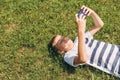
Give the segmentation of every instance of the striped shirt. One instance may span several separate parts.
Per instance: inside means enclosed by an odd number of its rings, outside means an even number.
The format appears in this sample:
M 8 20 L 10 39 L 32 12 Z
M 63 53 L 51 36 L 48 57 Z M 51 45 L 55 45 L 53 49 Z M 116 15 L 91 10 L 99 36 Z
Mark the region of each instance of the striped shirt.
M 87 64 L 94 67 L 99 69 L 107 73 L 120 77 L 120 48 L 119 46 L 104 42 L 101 42 L 97 40 L 94 40 L 92 35 L 91 35 L 89 31 L 87 33 L 86 31 L 85 37 L 85 41 L 87 54 L 88 60 L 86 64 Z M 72 66 L 77 67 L 79 65 L 84 65 L 82 64 L 75 65 L 73 64 L 74 60 L 74 57 L 77 56 L 78 56 L 78 38 L 76 38 L 74 42 L 74 46 L 70 51 L 66 52 L 64 58 L 65 62 L 66 62 Z

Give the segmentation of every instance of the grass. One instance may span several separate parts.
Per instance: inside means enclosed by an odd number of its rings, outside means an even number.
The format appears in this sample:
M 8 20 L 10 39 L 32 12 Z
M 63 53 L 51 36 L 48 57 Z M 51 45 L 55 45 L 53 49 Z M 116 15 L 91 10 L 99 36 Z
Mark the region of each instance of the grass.
M 74 39 L 77 35 L 77 29 L 75 21 L 75 15 L 83 4 L 90 7 L 98 13 L 104 22 L 105 23 L 104 28 L 95 35 L 95 38 L 100 40 L 105 41 L 116 44 L 120 44 L 120 37 L 119 33 L 120 29 L 120 24 L 119 20 L 120 16 L 120 1 L 118 0 L 1 0 L 0 3 L 0 80 L 103 80 L 120 80 L 116 77 L 110 75 L 93 68 L 89 66 L 80 66 L 76 68 L 71 67 L 64 62 L 62 58 L 63 56 L 58 55 L 52 51 L 49 47 L 49 43 L 51 39 L 54 35 L 59 34 L 67 36 L 74 40 Z M 89 26 L 93 24 L 92 19 L 88 17 L 87 20 L 87 28 L 88 30 Z

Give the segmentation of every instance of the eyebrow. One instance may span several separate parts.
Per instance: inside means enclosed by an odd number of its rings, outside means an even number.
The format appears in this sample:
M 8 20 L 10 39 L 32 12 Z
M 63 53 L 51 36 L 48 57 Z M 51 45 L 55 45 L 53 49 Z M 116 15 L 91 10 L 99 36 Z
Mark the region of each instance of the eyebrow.
M 65 37 L 61 36 L 61 40 L 60 38 L 58 42 L 60 42 L 60 45 Z
M 60 41 L 60 45 L 61 44 L 61 40 L 63 39 L 63 36 L 61 36 L 60 39 L 59 39 L 54 47 L 56 51 L 58 50 L 57 46 Z
M 56 46 L 61 44 L 63 39 L 65 38 L 62 36 L 61 36 L 59 40 L 57 42 L 55 46 L 56 48 Z

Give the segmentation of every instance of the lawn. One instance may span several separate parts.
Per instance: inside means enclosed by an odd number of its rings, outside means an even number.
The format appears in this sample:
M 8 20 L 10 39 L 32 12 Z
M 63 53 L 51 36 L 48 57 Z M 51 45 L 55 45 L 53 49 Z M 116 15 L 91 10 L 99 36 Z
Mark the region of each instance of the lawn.
M 77 34 L 77 27 L 75 21 L 75 15 L 79 10 L 82 5 L 85 5 L 91 8 L 101 17 L 104 22 L 104 26 L 95 36 L 95 38 L 104 41 L 116 44 L 120 44 L 120 34 L 119 36 L 120 28 L 120 1 L 118 0 L 0 0 L 0 80 L 119 80 L 119 78 L 110 75 L 100 71 L 100 70 L 93 68 L 89 66 L 80 66 L 76 68 L 71 67 L 64 62 L 62 56 L 52 51 L 49 45 L 49 43 L 53 36 L 57 34 L 59 34 L 70 37 L 73 41 Z M 87 19 L 87 31 L 89 28 L 93 23 L 92 19 L 89 16 Z

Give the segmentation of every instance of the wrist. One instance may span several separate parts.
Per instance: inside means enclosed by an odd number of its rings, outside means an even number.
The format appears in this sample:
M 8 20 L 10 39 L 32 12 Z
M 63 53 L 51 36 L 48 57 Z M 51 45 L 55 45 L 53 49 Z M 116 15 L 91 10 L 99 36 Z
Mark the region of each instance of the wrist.
M 79 30 L 78 28 L 78 33 L 80 34 L 84 34 L 85 32 L 85 30 Z
M 78 33 L 85 33 L 85 27 L 83 26 L 78 26 Z
M 92 11 L 90 15 L 91 16 L 93 17 L 96 13 L 93 11 Z

